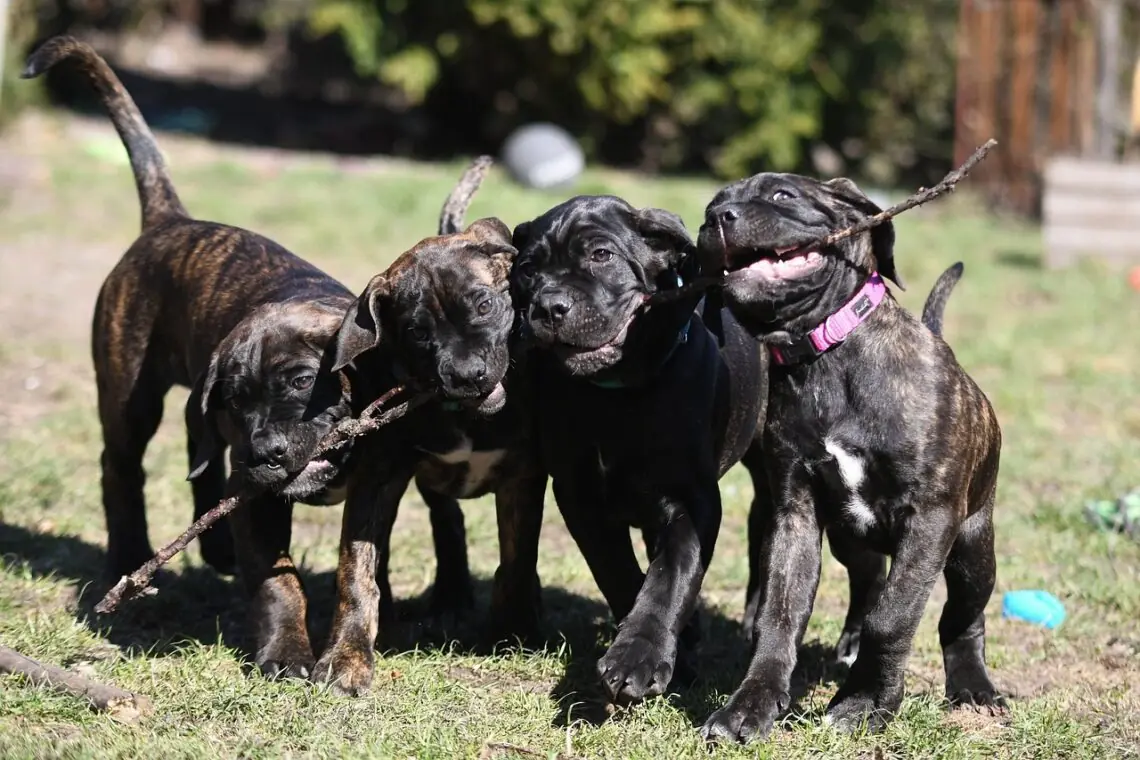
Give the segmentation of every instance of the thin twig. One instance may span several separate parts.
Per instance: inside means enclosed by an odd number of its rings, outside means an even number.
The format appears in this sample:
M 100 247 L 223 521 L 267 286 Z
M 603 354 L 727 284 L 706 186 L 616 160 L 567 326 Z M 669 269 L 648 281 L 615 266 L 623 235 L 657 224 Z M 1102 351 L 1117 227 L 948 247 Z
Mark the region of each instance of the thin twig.
M 109 713 L 118 720 L 129 722 L 151 711 L 150 702 L 145 697 L 108 685 L 98 683 L 57 667 L 41 663 L 6 647 L 0 646 L 0 672 L 23 675 L 35 685 L 42 685 L 86 699 L 94 710 Z
M 474 195 L 481 185 L 493 161 L 492 157 L 485 155 L 476 158 L 463 173 L 458 183 L 449 196 L 442 207 L 438 230 L 440 235 L 455 234 L 462 230 L 464 217 Z
M 97 613 L 104 614 L 112 612 L 124 601 L 139 595 L 148 587 L 158 569 L 183 550 L 196 538 L 217 521 L 234 510 L 246 500 L 248 494 L 240 493 L 223 500 L 195 521 L 177 538 L 168 544 L 136 571 L 120 579 L 94 608 Z M 400 418 L 429 399 L 432 393 L 421 393 L 393 408 L 380 413 L 384 406 L 394 397 L 405 390 L 405 386 L 397 386 L 384 394 L 366 408 L 359 417 L 343 420 L 319 442 L 309 461 L 315 460 L 352 439 L 368 434 Z
M 804 247 L 820 243 L 827 246 L 868 230 L 891 219 L 900 214 L 951 192 L 990 152 L 997 145 L 997 141 L 991 138 L 981 146 L 960 166 L 946 175 L 940 182 L 930 188 L 923 188 L 900 203 L 865 219 L 850 227 L 833 232 L 818 240 L 806 243 Z M 722 276 L 700 278 L 677 289 L 655 293 L 646 299 L 645 305 L 654 305 L 679 300 L 712 287 L 722 282 Z

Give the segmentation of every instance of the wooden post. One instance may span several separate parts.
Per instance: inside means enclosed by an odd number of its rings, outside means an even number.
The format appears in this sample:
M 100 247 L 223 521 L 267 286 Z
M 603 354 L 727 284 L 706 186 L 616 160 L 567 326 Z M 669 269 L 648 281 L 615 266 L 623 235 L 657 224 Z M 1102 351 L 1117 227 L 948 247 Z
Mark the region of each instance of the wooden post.
M 1096 137 L 1095 152 L 1098 157 L 1108 160 L 1114 159 L 1120 118 L 1118 95 L 1120 80 L 1120 71 L 1122 8 L 1121 0 L 1100 0 L 1098 11 L 1098 32 L 1100 47 L 1098 78 L 1096 92 Z
M 0 110 L 3 105 L 2 101 L 3 91 L 4 74 L 6 58 L 6 51 L 7 29 L 9 9 L 9 0 L 0 0 Z
M 1019 213 L 1035 214 L 1039 200 L 1037 176 L 1037 93 L 1039 76 L 1038 55 L 1040 28 L 1040 7 L 1037 0 L 1013 3 L 1011 16 L 1013 47 L 1011 59 L 1010 90 L 1007 97 L 1009 133 L 1004 143 L 1008 161 L 1005 178 L 1009 202 Z

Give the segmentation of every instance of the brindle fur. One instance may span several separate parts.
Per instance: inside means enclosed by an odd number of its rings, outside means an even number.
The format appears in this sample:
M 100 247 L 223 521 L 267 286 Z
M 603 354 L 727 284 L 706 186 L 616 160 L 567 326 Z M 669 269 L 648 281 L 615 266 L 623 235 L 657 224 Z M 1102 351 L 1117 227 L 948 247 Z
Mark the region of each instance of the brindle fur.
M 850 674 L 828 706 L 827 720 L 848 731 L 867 721 L 872 729 L 881 728 L 899 708 L 903 696 L 905 664 L 930 590 L 941 571 L 949 594 L 939 625 L 946 672 L 946 693 L 951 702 L 995 706 L 1002 703 L 984 664 L 984 608 L 995 583 L 992 517 L 1001 439 L 997 419 L 985 395 L 959 365 L 940 333 L 942 308 L 961 270 L 958 264 L 943 275 L 927 303 L 922 323 L 889 296 L 844 342 L 808 362 L 772 367 L 770 401 L 764 439 L 768 499 L 756 498 L 750 518 L 751 591 L 748 612 L 753 631 L 753 656 L 744 680 L 726 706 L 712 714 L 702 730 L 706 738 L 742 740 L 765 736 L 789 703 L 789 683 L 818 584 L 822 534 L 850 575 L 851 605 L 838 648 L 840 658 L 851 664 Z M 761 277 L 746 268 L 758 256 L 823 237 L 879 211 L 850 180 L 817 181 L 795 175 L 761 174 L 726 187 L 709 204 L 699 240 L 703 264 L 729 270 L 723 291 L 731 311 L 761 340 L 785 344 L 810 330 L 849 300 L 875 269 L 896 281 L 893 227 L 888 223 L 822 251 L 820 268 L 778 281 Z
M 390 534 L 401 498 L 412 478 L 430 508 L 439 560 L 432 602 L 435 613 L 459 614 L 473 604 L 462 518 L 457 500 L 495 493 L 501 563 L 494 579 L 490 617 L 492 639 L 530 638 L 539 627 L 540 589 L 536 566 L 546 480 L 531 443 L 527 369 L 512 353 L 513 311 L 508 291 L 508 274 L 515 254 L 508 229 L 498 219 L 482 219 L 465 229 L 423 240 L 373 279 L 346 316 L 338 338 L 337 365 L 350 377 L 355 412 L 396 384 L 437 390 L 436 399 L 360 442 L 354 455 L 360 464 L 350 479 L 344 515 L 337 577 L 338 601 L 329 642 L 316 667 L 313 680 L 331 683 L 336 692 L 359 696 L 372 682 L 374 641 L 392 614 L 387 568 Z M 477 467 L 491 461 L 491 451 L 501 455 L 490 467 Z M 480 304 L 489 305 L 487 313 L 479 314 Z
M 67 36 L 50 39 L 30 57 L 24 76 L 37 76 L 63 60 L 74 61 L 99 95 L 129 153 L 142 210 L 142 233 L 108 275 L 99 293 L 94 314 L 92 344 L 104 445 L 101 458 L 103 502 L 108 532 L 107 574 L 114 579 L 132 571 L 153 556 L 145 513 L 143 454 L 161 419 L 165 394 L 173 385 L 194 386 L 186 411 L 195 519 L 237 489 L 254 492 L 245 505 L 210 529 L 200 538 L 203 559 L 224 574 L 239 569 L 251 601 L 250 616 L 257 666 L 270 675 L 306 676 L 315 662 L 306 627 L 306 597 L 289 553 L 293 501 L 323 504 L 338 501 L 338 461 L 311 476 L 303 469 L 318 439 L 349 411 L 335 376 L 316 371 L 333 360 L 328 346 L 353 295 L 337 281 L 266 238 L 238 228 L 191 219 L 178 198 L 155 140 L 133 101 L 108 66 L 90 47 Z M 316 384 L 304 391 L 288 385 L 302 375 L 317 376 Z M 224 452 L 229 445 L 232 470 L 227 481 Z

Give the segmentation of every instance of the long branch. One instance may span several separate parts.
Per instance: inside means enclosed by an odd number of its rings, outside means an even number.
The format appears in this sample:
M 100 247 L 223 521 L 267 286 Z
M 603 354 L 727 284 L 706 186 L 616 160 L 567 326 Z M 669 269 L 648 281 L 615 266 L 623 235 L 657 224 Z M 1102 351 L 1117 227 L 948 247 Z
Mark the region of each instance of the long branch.
M 7 647 L 0 646 L 0 672 L 23 675 L 35 685 L 42 685 L 86 699 L 94 710 L 109 713 L 120 720 L 130 721 L 152 710 L 149 701 L 140 695 L 109 685 L 101 684 L 55 666 L 41 663 Z
M 122 576 L 94 608 L 97 613 L 104 614 L 112 612 L 124 601 L 140 594 L 147 588 L 157 571 L 217 521 L 237 508 L 248 498 L 248 494 L 240 493 L 224 499 L 190 525 L 182 534 L 159 550 L 157 554 L 130 575 Z M 358 417 L 343 420 L 319 442 L 309 461 L 317 459 L 354 438 L 365 435 L 393 422 L 428 400 L 432 394 L 427 392 L 419 394 L 387 411 L 380 412 L 386 404 L 405 390 L 405 386 L 396 386 L 374 401 Z
M 981 146 L 960 166 L 946 175 L 943 179 L 931 188 L 923 188 L 903 201 L 885 210 L 867 218 L 847 228 L 833 232 L 822 238 L 805 245 L 811 245 L 816 242 L 826 245 L 831 245 L 847 238 L 866 231 L 893 218 L 906 211 L 929 202 L 952 191 L 988 154 L 997 145 L 997 141 L 991 138 Z M 646 299 L 646 305 L 654 305 L 679 300 L 703 291 L 722 282 L 723 276 L 711 276 L 698 279 L 677 289 L 655 293 Z

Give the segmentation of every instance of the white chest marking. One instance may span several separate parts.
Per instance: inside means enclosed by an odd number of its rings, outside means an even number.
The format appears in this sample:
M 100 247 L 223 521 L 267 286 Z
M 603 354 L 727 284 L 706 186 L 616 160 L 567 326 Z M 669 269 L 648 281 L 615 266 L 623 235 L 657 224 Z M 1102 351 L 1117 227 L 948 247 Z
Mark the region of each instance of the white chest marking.
M 471 440 L 464 436 L 457 447 L 446 453 L 429 452 L 435 458 L 441 462 L 450 465 L 457 465 L 466 464 L 467 468 L 464 491 L 471 492 L 479 489 L 490 476 L 506 452 L 502 449 L 488 450 L 473 450 Z
M 863 461 L 831 439 L 825 439 L 825 448 L 836 460 L 840 476 L 849 493 L 849 497 L 845 505 L 846 514 L 854 521 L 857 531 L 865 532 L 875 525 L 876 517 L 874 513 L 858 493 L 858 489 L 864 480 L 866 475 Z

